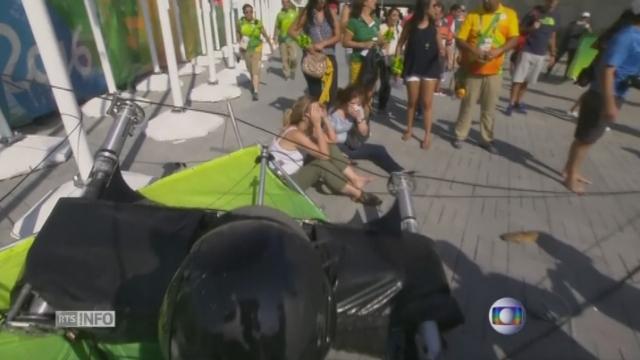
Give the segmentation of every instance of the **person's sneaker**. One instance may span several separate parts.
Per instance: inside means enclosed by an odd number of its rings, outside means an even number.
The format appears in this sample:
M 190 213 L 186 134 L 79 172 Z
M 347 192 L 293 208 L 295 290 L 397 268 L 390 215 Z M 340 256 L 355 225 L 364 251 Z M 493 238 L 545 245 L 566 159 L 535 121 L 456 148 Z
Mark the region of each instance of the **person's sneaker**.
M 480 145 L 483 149 L 492 154 L 496 155 L 498 152 L 493 143 L 484 143 Z
M 512 105 L 508 105 L 506 109 L 505 110 L 504 114 L 509 117 L 511 117 L 512 116 L 514 107 Z
M 527 114 L 526 106 L 523 104 L 516 104 L 513 109 L 518 113 L 523 114 Z
M 253 101 L 258 101 L 259 99 L 258 93 L 257 92 L 253 92 L 253 93 L 252 97 Z
M 462 147 L 462 140 L 456 139 L 451 142 L 452 146 L 456 149 L 461 149 Z
M 606 133 L 607 132 L 611 131 L 611 129 L 608 125 L 605 129 Z
M 573 118 L 577 118 L 579 117 L 579 113 L 576 111 L 567 110 L 567 115 Z

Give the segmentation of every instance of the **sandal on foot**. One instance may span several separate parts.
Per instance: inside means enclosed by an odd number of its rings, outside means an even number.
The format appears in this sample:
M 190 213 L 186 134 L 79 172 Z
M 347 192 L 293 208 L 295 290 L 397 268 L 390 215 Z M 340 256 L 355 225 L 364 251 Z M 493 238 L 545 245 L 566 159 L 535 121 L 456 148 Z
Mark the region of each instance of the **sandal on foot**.
M 380 205 L 382 204 L 382 200 L 377 196 L 373 194 L 365 192 L 362 192 L 359 198 L 354 199 L 355 202 L 362 204 L 365 206 L 371 206 L 375 207 Z

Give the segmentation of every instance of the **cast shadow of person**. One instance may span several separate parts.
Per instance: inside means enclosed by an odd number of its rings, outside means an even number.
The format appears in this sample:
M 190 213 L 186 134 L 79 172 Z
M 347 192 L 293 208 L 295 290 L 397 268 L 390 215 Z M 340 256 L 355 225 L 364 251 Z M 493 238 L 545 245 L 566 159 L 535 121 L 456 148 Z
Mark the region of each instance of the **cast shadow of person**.
M 639 150 L 627 147 L 622 147 L 623 150 L 640 158 L 640 152 Z
M 640 316 L 632 309 L 640 303 L 640 288 L 630 285 L 629 281 L 640 272 L 640 262 L 632 268 L 627 270 L 627 274 L 619 279 L 614 279 L 604 274 L 595 267 L 591 258 L 580 251 L 551 235 L 546 233 L 541 233 L 537 241 L 538 246 L 549 255 L 557 260 L 556 267 L 549 272 L 549 278 L 556 289 L 563 292 L 562 287 L 569 287 L 579 294 L 585 300 L 573 309 L 573 316 L 579 315 L 588 308 L 596 307 L 597 311 L 636 331 L 640 331 Z
M 284 113 L 287 110 L 293 107 L 297 98 L 295 99 L 288 98 L 280 96 L 269 104 L 272 107 Z
M 405 131 L 406 121 L 406 114 L 407 110 L 405 101 L 391 94 L 387 104 L 386 111 L 378 115 L 371 116 L 371 121 L 378 124 L 385 126 L 392 130 L 397 131 L 400 135 Z M 414 127 L 419 128 L 423 128 L 422 121 L 423 120 L 416 118 L 414 122 Z
M 448 358 L 475 359 L 595 359 L 597 358 L 569 335 L 572 331 L 570 326 L 559 327 L 555 324 L 558 318 L 568 315 L 570 311 L 570 299 L 500 273 L 486 273 L 471 259 L 448 241 L 440 240 L 435 241 L 437 250 L 446 266 L 455 274 L 452 280 L 458 286 L 453 286 L 453 294 L 463 307 L 467 322 L 447 336 L 448 347 L 447 354 Z M 511 336 L 505 336 L 497 333 L 491 327 L 488 315 L 493 302 L 504 297 L 510 297 L 520 300 L 526 309 L 526 324 L 519 333 Z
M 530 152 L 510 143 L 495 138 L 493 142 L 498 151 L 497 155 L 503 157 L 512 162 L 519 164 L 528 169 L 538 174 L 562 184 L 561 173 L 557 170 L 544 163 L 538 159 Z M 452 140 L 453 136 L 454 123 L 446 120 L 438 120 L 433 129 L 434 134 L 440 136 L 445 140 Z M 469 134 L 469 141 L 477 145 L 481 143 L 479 131 L 472 127 Z M 444 128 L 441 124 L 445 124 Z

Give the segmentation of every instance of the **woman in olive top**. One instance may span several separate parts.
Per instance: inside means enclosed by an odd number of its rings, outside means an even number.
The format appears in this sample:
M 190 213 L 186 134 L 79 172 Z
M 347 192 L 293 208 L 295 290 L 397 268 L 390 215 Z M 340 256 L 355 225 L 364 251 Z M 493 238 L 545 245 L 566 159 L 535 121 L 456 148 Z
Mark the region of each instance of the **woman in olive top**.
M 380 21 L 373 13 L 376 7 L 376 0 L 355 0 L 352 4 L 349 18 L 343 38 L 343 46 L 346 48 L 352 48 L 353 50 L 350 61 L 350 83 L 355 83 L 360 75 L 363 60 L 367 53 L 376 47 L 382 47 L 384 44 L 384 39 L 379 39 L 380 27 Z
M 307 4 L 296 21 L 289 29 L 289 35 L 296 39 L 303 32 L 311 38 L 312 43 L 304 52 L 303 59 L 310 54 L 318 53 L 322 53 L 326 55 L 328 60 L 327 66 L 327 70 L 322 78 L 318 79 L 304 74 L 308 87 L 308 91 L 310 96 L 321 103 L 326 104 L 333 100 L 337 91 L 337 65 L 335 55 L 335 45 L 340 39 L 340 27 L 336 13 L 332 11 L 325 0 L 309 0 Z
M 262 22 L 254 17 L 253 7 L 247 3 L 242 8 L 244 16 L 239 21 L 237 26 L 238 36 L 241 39 L 240 44 L 241 52 L 243 53 L 246 65 L 250 75 L 252 84 L 252 93 L 254 102 L 258 100 L 258 89 L 260 81 L 260 75 L 262 51 L 262 36 L 268 43 L 273 53 L 273 45 L 263 26 Z

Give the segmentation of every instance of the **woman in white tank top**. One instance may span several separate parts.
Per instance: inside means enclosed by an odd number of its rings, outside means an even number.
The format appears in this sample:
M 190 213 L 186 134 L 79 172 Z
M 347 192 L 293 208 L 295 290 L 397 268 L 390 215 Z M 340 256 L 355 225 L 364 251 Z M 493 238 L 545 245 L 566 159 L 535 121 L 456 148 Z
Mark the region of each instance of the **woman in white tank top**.
M 381 200 L 376 196 L 365 192 L 361 189 L 368 183 L 368 179 L 356 173 L 349 165 L 349 159 L 339 151 L 335 144 L 335 133 L 324 109 L 319 103 L 313 101 L 308 97 L 301 97 L 285 115 L 285 128 L 270 146 L 270 150 L 279 166 L 304 190 L 321 180 L 334 192 L 350 196 L 354 201 L 372 206 L 380 206 Z M 304 164 L 304 158 L 305 153 L 314 159 Z

